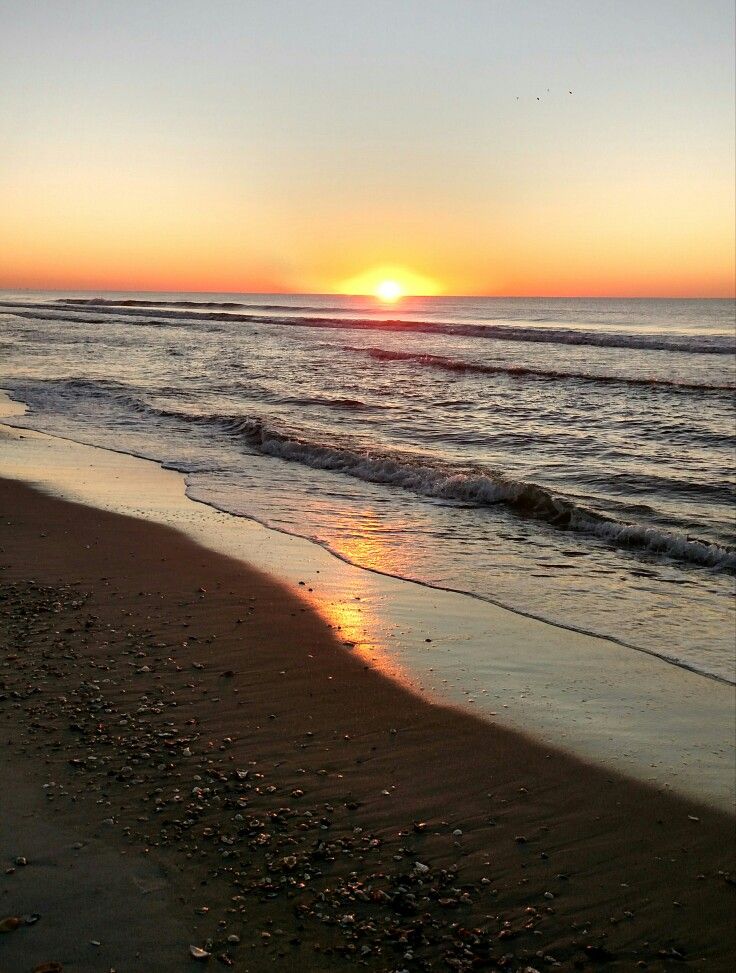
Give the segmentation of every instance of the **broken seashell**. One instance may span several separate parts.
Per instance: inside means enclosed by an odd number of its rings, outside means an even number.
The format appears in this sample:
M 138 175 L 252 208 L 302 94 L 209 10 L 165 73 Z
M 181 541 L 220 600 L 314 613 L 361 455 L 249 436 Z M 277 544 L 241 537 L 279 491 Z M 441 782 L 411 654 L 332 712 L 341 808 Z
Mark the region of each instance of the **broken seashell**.
M 209 959 L 211 955 L 209 952 L 191 944 L 189 948 L 190 954 L 195 960 L 205 961 Z
M 14 931 L 22 924 L 22 920 L 14 915 L 0 920 L 0 933 L 6 933 Z

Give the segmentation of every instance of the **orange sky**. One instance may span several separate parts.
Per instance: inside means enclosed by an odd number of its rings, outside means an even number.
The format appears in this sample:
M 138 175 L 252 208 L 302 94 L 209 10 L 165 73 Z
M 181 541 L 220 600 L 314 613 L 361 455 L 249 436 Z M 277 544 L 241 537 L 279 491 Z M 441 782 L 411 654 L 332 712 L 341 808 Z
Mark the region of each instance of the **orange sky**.
M 390 6 L 390 30 L 377 28 L 370 4 L 352 6 L 355 31 L 345 36 L 342 5 L 325 0 L 312 9 L 274 4 L 228 5 L 221 20 L 207 17 L 200 4 L 151 5 L 133 1 L 116 12 L 10 3 L 0 48 L 0 288 L 304 292 L 351 292 L 377 268 L 400 278 L 408 292 L 506 295 L 731 296 L 735 287 L 732 9 L 730 3 L 618 5 L 549 4 L 550 11 L 509 3 L 464 6 L 464 18 L 450 2 L 427 7 L 408 0 Z

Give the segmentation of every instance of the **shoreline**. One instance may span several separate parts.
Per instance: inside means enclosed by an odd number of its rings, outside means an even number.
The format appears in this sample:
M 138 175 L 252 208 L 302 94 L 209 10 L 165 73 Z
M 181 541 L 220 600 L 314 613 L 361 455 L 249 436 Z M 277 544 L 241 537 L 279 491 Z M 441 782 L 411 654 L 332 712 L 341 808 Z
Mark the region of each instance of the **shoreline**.
M 268 522 L 250 514 L 235 513 L 209 500 L 190 495 L 187 481 L 187 473 L 172 467 L 164 467 L 160 460 L 151 459 L 139 453 L 107 446 L 96 446 L 54 433 L 48 433 L 29 427 L 12 425 L 11 429 L 31 432 L 77 446 L 81 445 L 91 449 L 102 450 L 169 469 L 181 476 L 184 483 L 184 495 L 191 503 L 208 507 L 220 514 L 256 524 L 268 531 L 278 533 L 288 538 L 314 545 L 350 567 L 392 580 L 442 593 L 461 596 L 540 624 L 618 646 L 642 654 L 700 677 L 711 680 L 732 688 L 736 688 L 736 677 L 732 679 L 717 673 L 702 669 L 676 656 L 669 656 L 613 636 L 537 614 L 497 599 L 461 588 L 449 587 L 362 564 L 351 559 L 319 538 L 296 533 Z M 8 398 L 9 403 L 25 407 L 24 403 Z M 0 413 L 0 420 L 10 417 Z M 0 399 L 0 405 L 5 406 L 5 402 Z
M 424 961 L 468 963 L 474 957 L 513 970 L 540 963 L 539 953 L 575 969 L 605 958 L 611 968 L 666 969 L 681 956 L 692 968 L 726 969 L 734 953 L 727 873 L 732 822 L 728 817 L 586 764 L 456 710 L 423 701 L 344 648 L 339 633 L 274 578 L 203 548 L 172 529 L 56 499 L 13 481 L 2 480 L 2 586 L 13 607 L 3 624 L 21 624 L 24 654 L 10 651 L 2 729 L 13 728 L 5 773 L 27 766 L 55 780 L 55 816 L 99 837 L 106 849 L 118 848 L 169 875 L 171 928 L 190 927 L 190 944 L 231 957 L 236 969 L 339 969 L 361 957 L 369 969 L 428 969 Z M 49 961 L 48 914 L 2 940 L 0 958 L 13 971 L 13 960 L 42 943 Z M 163 934 L 146 969 L 177 970 L 159 951 L 182 949 L 182 970 L 192 962 L 181 939 Z M 99 952 L 85 940 L 77 950 L 95 953 L 91 966 L 78 957 L 74 969 L 99 969 Z M 6 912 L 10 904 L 18 869 L 4 880 Z M 30 855 L 22 877 L 32 882 L 34 862 Z M 13 831 L 16 845 L 24 836 L 22 821 Z M 45 598 L 52 606 L 52 625 L 42 607 Z M 71 930 L 86 917 L 70 917 Z
M 350 566 L 382 577 L 436 591 L 468 598 L 529 620 L 568 632 L 613 644 L 620 647 L 644 654 L 665 664 L 682 669 L 694 675 L 717 682 L 730 687 L 736 687 L 736 680 L 697 667 L 675 656 L 668 656 L 612 636 L 543 616 L 472 591 L 442 585 L 360 564 L 317 538 L 298 534 L 246 514 L 235 514 L 213 502 L 192 496 L 185 488 L 185 496 L 194 503 L 201 504 L 226 515 L 249 520 L 268 530 L 318 546 L 331 556 Z M 120 451 L 122 455 L 145 459 L 135 453 Z M 186 473 L 181 474 L 186 480 Z
M 716 634 L 714 644 L 709 645 L 700 633 L 696 655 L 692 656 L 693 645 L 686 639 L 680 643 L 678 630 L 671 631 L 669 640 L 646 645 L 646 640 L 637 639 L 619 614 L 615 624 L 594 625 L 597 607 L 588 605 L 588 614 L 577 614 L 568 601 L 565 611 L 541 607 L 535 600 L 535 591 L 526 586 L 523 579 L 532 570 L 531 576 L 536 577 L 531 564 L 519 564 L 514 574 L 517 597 L 507 586 L 503 596 L 496 590 L 474 589 L 473 583 L 444 584 L 442 578 L 422 577 L 422 571 L 410 571 L 390 567 L 390 558 L 366 559 L 360 545 L 356 544 L 355 551 L 335 543 L 335 534 L 329 539 L 329 528 L 324 536 L 306 531 L 299 524 L 272 518 L 275 511 L 269 504 L 255 511 L 249 501 L 240 507 L 232 495 L 226 493 L 224 502 L 211 487 L 202 488 L 196 466 L 190 469 L 186 462 L 168 461 L 160 444 L 151 453 L 132 444 L 123 447 L 117 440 L 106 442 L 104 434 L 90 437 L 74 432 L 50 432 L 43 428 L 44 422 L 34 425 L 37 415 L 31 410 L 30 425 L 9 423 L 15 428 L 26 428 L 74 445 L 89 444 L 90 448 L 97 448 L 147 462 L 151 462 L 180 473 L 184 481 L 186 496 L 192 501 L 233 517 L 250 520 L 269 530 L 318 546 L 347 565 L 410 584 L 462 596 L 542 624 L 628 649 L 736 688 L 736 672 L 731 655 L 731 640 L 726 636 L 726 658 L 722 657 L 721 635 Z M 704 560 L 700 566 L 705 567 L 720 548 L 717 542 L 699 541 L 688 534 L 687 542 L 700 547 Z M 263 455 L 273 464 L 271 471 L 278 478 L 279 463 L 302 465 L 300 460 L 286 459 L 266 451 Z M 26 407 L 21 397 L 13 401 L 9 396 L 24 394 L 16 389 L 10 392 L 0 390 L 0 405 L 3 398 L 19 406 L 21 418 Z M 621 556 L 634 553 L 629 545 L 609 538 L 611 550 L 617 550 Z M 640 554 L 666 555 L 650 537 Z M 721 564 L 713 579 L 728 578 L 732 572 L 728 565 Z M 668 606 L 658 605 L 662 621 L 666 624 Z M 690 584 L 682 578 L 666 578 L 672 584 Z M 726 635 L 730 635 L 730 613 L 724 621 Z M 664 556 L 662 566 L 669 562 Z M 523 590 L 523 599 L 517 596 Z
M 605 767 L 730 812 L 734 805 L 736 755 L 732 733 L 734 687 L 605 640 L 548 624 L 486 602 L 352 566 L 315 543 L 261 525 L 255 520 L 224 513 L 187 495 L 183 475 L 151 461 L 14 426 L 0 425 L 3 458 L 0 473 L 39 486 L 57 496 L 177 528 L 202 546 L 255 566 L 280 580 L 341 629 L 353 653 L 432 702 L 459 706 L 491 723 L 500 724 Z

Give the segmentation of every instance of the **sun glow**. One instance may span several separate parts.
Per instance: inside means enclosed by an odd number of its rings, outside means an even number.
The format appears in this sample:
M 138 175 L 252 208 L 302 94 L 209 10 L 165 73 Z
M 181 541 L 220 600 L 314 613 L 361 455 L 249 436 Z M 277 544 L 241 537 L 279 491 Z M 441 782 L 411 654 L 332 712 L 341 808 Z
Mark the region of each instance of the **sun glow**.
M 383 280 L 376 286 L 375 295 L 380 301 L 391 303 L 398 301 L 403 295 L 403 288 L 396 280 Z
M 386 303 L 393 303 L 404 297 L 417 296 L 434 296 L 442 290 L 437 281 L 414 272 L 402 266 L 388 266 L 384 265 L 371 269 L 342 282 L 336 289 L 340 293 L 348 295 L 372 296 Z

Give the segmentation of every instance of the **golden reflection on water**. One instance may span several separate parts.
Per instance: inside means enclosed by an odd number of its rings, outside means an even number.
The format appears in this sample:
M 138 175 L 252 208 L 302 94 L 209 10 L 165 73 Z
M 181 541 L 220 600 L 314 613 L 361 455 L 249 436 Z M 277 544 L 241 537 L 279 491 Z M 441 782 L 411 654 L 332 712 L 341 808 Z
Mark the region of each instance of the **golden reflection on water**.
M 388 531 L 404 530 L 406 525 L 402 523 L 386 524 L 385 515 L 379 516 L 374 510 L 364 509 L 360 514 L 343 518 L 339 525 L 337 546 L 340 554 L 353 563 L 388 574 L 402 576 L 408 571 L 409 565 L 401 558 L 399 550 L 386 544 L 385 537 Z
M 318 603 L 318 610 L 332 628 L 338 641 L 384 675 L 400 682 L 406 686 L 415 688 L 408 674 L 388 649 L 388 641 L 398 640 L 400 636 L 397 626 L 391 625 L 382 613 L 377 612 L 378 595 L 375 588 L 375 578 L 358 571 L 351 579 L 351 588 L 334 600 L 325 600 Z M 386 526 L 373 511 L 365 510 L 360 514 L 342 522 L 339 550 L 341 555 L 358 565 L 388 574 L 400 574 L 402 565 L 396 551 L 389 550 L 381 540 Z

